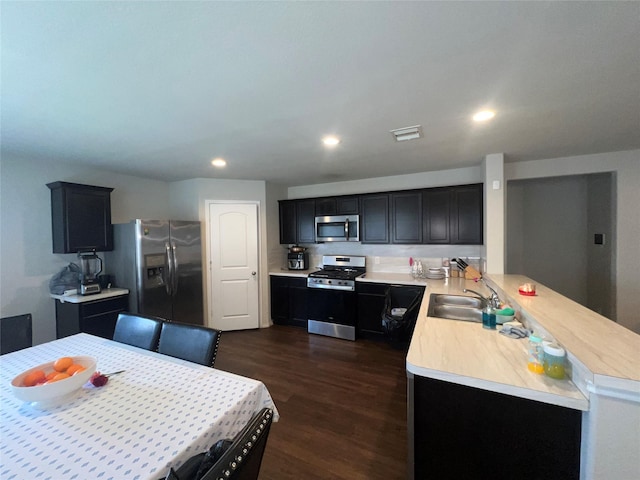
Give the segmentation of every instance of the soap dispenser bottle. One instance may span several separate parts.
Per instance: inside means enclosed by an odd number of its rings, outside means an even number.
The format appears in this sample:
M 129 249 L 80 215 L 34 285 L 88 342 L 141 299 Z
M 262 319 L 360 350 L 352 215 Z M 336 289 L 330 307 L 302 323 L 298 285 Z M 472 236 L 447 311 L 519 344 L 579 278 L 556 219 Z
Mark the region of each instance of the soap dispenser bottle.
M 486 305 L 482 312 L 482 322 L 483 328 L 496 330 L 496 318 L 495 309 L 492 302 L 488 301 Z

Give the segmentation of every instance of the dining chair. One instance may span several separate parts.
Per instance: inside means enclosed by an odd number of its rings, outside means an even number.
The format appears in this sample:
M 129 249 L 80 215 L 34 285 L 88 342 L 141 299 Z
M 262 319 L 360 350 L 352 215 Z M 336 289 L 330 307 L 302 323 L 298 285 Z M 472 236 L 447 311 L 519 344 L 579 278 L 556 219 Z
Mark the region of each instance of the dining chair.
M 126 312 L 122 312 L 118 316 L 113 336 L 113 340 L 118 342 L 127 344 L 148 350 L 155 351 L 158 345 L 160 335 L 162 326 L 165 322 L 159 318 Z
M 15 316 L 0 318 L 0 355 L 27 348 L 32 346 L 32 314 L 25 314 Z
M 270 429 L 273 419 L 273 410 L 269 408 L 264 408 L 255 414 L 246 426 L 233 438 L 233 442 L 216 461 L 214 465 L 199 479 L 201 480 L 258 480 L 260 469 Z
M 214 366 L 216 356 L 222 331 L 202 326 L 173 322 L 164 322 L 161 330 L 158 348 L 159 353 L 171 356 L 192 362 L 212 367 Z

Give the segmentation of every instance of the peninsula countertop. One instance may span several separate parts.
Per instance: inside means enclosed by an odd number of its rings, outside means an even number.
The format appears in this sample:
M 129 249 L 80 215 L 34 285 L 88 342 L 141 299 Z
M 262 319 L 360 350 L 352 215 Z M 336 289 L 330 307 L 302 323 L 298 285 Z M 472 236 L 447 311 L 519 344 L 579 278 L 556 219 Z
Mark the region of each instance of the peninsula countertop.
M 533 400 L 580 410 L 589 410 L 589 401 L 570 379 L 558 380 L 529 372 L 527 368 L 528 339 L 513 339 L 500 334 L 495 330 L 484 329 L 480 323 L 444 319 L 427 316 L 430 293 L 463 294 L 464 287 L 482 291 L 483 287 L 473 281 L 460 278 L 449 278 L 442 280 L 428 280 L 427 285 L 406 359 L 407 371 L 412 374 Z

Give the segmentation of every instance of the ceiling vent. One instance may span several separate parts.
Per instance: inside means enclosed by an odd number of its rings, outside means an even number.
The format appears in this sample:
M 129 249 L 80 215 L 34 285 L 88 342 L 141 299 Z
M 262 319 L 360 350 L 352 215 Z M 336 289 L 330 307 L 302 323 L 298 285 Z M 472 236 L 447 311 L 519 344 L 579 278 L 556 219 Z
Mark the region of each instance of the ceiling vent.
M 397 142 L 409 140 L 418 139 L 422 137 L 422 127 L 419 125 L 415 125 L 417 126 L 406 127 L 390 131 Z

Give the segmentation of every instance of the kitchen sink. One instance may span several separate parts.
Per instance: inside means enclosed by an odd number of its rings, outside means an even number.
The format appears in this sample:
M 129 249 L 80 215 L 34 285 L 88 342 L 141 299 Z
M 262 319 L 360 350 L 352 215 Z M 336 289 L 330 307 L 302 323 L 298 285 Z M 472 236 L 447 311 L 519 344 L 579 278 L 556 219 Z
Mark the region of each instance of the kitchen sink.
M 478 322 L 482 322 L 482 310 L 484 303 L 482 299 L 470 296 L 441 294 L 431 294 L 429 304 L 427 315 L 434 317 L 456 320 Z
M 448 305 L 470 307 L 480 309 L 484 308 L 484 301 L 478 297 L 470 296 L 459 295 L 439 294 L 430 294 L 430 304 L 441 305 Z

